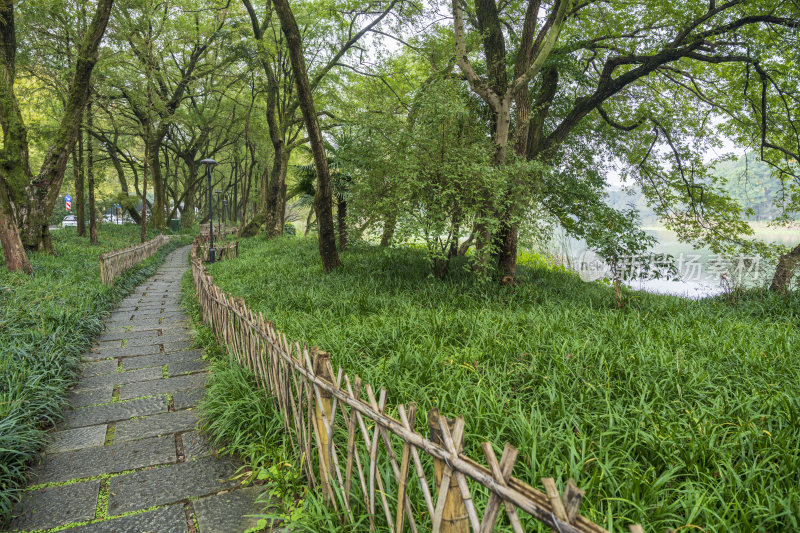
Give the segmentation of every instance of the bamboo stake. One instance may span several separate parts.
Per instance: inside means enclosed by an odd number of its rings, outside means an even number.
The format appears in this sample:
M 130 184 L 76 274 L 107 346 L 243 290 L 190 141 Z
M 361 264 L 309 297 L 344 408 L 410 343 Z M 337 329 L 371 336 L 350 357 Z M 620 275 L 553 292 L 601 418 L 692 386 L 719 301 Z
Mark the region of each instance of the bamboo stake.
M 428 514 L 432 517 L 434 513 L 434 506 L 427 480 L 416 446 L 410 445 L 411 454 L 414 461 L 415 469 L 422 493 L 426 503 Z M 406 415 L 405 410 L 402 405 L 398 407 L 398 412 L 403 425 L 409 431 L 413 432 L 414 428 L 410 423 Z
M 568 479 L 566 488 L 562 496 L 562 500 L 565 508 L 567 520 L 571 523 L 574 522 L 585 494 L 583 490 L 579 489 L 572 478 Z
M 399 533 L 403 532 L 404 512 L 404 507 L 407 503 L 406 488 L 409 466 L 410 452 L 410 445 L 405 441 L 403 441 L 403 450 L 401 458 L 400 475 L 398 489 L 398 502 L 396 512 L 395 530 Z M 411 425 L 415 424 L 416 412 L 416 404 L 410 403 L 408 418 Z M 398 410 L 403 407 L 400 403 Z
M 438 495 L 433 517 L 433 524 L 432 529 L 433 533 L 466 533 L 469 529 L 469 521 L 463 501 L 457 489 L 458 482 L 453 477 L 453 470 L 450 463 L 446 463 L 443 459 L 434 459 L 434 466 L 435 479 L 438 489 Z M 447 426 L 450 422 L 445 418 L 442 424 L 438 409 L 434 408 L 428 414 L 428 422 L 431 439 L 433 443 L 444 446 L 444 437 L 441 429 L 443 425 Z M 454 426 L 455 439 L 459 442 L 463 439 L 463 425 Z
M 519 451 L 508 443 L 506 443 L 499 466 L 491 444 L 485 441 L 482 446 L 487 462 L 492 473 L 497 481 L 505 486 L 510 477 Z M 497 494 L 492 492 L 490 496 L 480 529 L 481 533 L 489 533 L 493 531 L 501 500 Z M 516 511 L 516 507 L 508 501 L 503 501 L 510 522 L 515 533 L 524 533 L 523 529 Z
M 547 496 L 550 501 L 552 507 L 552 511 L 559 520 L 567 521 L 567 515 L 560 495 L 553 478 L 546 477 L 541 479 L 546 491 Z
M 370 524 L 370 530 L 375 532 L 375 525 L 374 514 L 370 511 L 368 491 L 360 459 L 360 455 L 358 452 L 357 446 L 354 441 L 352 450 L 355 459 L 360 482 L 362 489 L 362 495 L 366 506 L 368 510 L 368 517 Z M 360 401 L 361 391 L 361 378 L 355 375 L 355 394 L 350 382 L 349 377 L 345 375 L 345 382 L 349 395 L 357 401 Z M 363 434 L 364 440 L 366 443 L 368 440 L 365 427 L 360 422 L 360 417 L 358 412 L 351 407 L 350 416 L 354 423 L 352 430 L 355 437 L 355 423 L 360 423 Z M 344 408 L 344 403 L 341 407 Z
M 464 420 L 460 415 L 456 420 L 453 433 L 459 437 L 456 441 L 451 434 L 446 417 L 440 417 L 439 422 L 444 442 L 449 451 L 453 455 L 457 456 L 463 451 L 463 442 Z M 457 470 L 453 470 L 463 503 L 467 513 L 473 531 L 477 533 L 480 527 L 480 522 L 478 518 L 476 509 L 465 477 L 463 473 Z
M 400 470 L 397 464 L 395 457 L 387 431 L 383 427 L 377 426 L 379 428 L 387 453 L 394 476 L 400 483 Z M 377 403 L 370 386 L 367 387 L 368 398 L 373 408 L 380 413 L 384 413 L 386 398 L 386 392 L 385 388 L 381 388 L 380 399 Z M 417 531 L 413 511 L 407 499 L 403 504 L 409 519 L 409 524 L 414 533 Z

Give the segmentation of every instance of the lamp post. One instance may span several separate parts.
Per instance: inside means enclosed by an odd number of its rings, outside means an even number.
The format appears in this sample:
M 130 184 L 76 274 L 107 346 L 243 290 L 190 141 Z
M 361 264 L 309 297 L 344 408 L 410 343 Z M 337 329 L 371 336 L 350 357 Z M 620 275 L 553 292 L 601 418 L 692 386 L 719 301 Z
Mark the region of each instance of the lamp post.
M 211 167 L 217 163 L 214 159 L 203 159 L 200 163 L 206 165 L 207 169 L 209 216 L 209 228 L 210 246 L 208 260 L 209 263 L 215 263 L 215 252 L 213 238 L 213 208 L 212 201 L 213 203 L 211 176 Z

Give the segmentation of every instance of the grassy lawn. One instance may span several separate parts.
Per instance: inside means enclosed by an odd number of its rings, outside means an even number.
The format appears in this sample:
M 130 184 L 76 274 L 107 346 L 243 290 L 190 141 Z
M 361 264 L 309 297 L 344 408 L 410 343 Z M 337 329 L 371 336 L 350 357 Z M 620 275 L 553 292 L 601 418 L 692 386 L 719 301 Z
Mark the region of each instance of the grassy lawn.
M 158 254 L 122 275 L 111 288 L 100 283 L 98 259 L 99 254 L 109 250 L 123 248 L 139 241 L 139 228 L 135 226 L 113 226 L 104 224 L 99 227 L 99 246 L 90 246 L 87 238 L 78 238 L 74 228 L 53 231 L 53 240 L 58 257 L 31 253 L 30 258 L 34 271 L 34 276 L 7 272 L 0 257 L 0 524 L 8 517 L 15 500 L 24 486 L 29 465 L 37 458 L 45 437 L 44 429 L 58 419 L 65 391 L 79 375 L 81 354 L 101 329 L 103 313 L 144 279 L 153 273 L 167 251 L 180 244 L 176 241 L 164 246 Z
M 356 248 L 343 254 L 344 267 L 327 276 L 322 274 L 314 240 L 286 239 L 267 241 L 256 239 L 242 241 L 240 258 L 211 267 L 216 283 L 271 319 L 290 339 L 303 340 L 333 353 L 333 364 L 377 387 L 386 386 L 391 405 L 414 400 L 423 413 L 437 405 L 448 415 L 462 414 L 466 417 L 468 455 L 479 458 L 479 441 L 490 440 L 500 449 L 506 440 L 521 449 L 515 475 L 538 487 L 541 476 L 554 476 L 561 487 L 570 476 L 588 493 L 582 514 L 614 530 L 638 521 L 649 531 L 698 526 L 707 531 L 783 531 L 800 529 L 800 303 L 797 298 L 751 292 L 731 305 L 726 299 L 694 300 L 630 292 L 627 308 L 616 311 L 611 290 L 603 285 L 583 283 L 572 275 L 538 268 L 521 268 L 519 287 L 484 286 L 459 271 L 443 282 L 430 277 L 422 253 L 407 249 Z

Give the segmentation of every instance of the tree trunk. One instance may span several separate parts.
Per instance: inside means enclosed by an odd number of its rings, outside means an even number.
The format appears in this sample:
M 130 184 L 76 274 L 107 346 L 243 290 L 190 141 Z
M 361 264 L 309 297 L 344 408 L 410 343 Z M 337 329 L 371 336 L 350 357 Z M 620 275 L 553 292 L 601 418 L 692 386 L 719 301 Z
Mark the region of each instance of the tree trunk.
M 287 187 L 286 180 L 284 175 L 283 181 L 280 193 L 279 202 L 279 207 L 278 211 L 279 219 L 278 224 L 276 229 L 278 232 L 278 236 L 283 236 L 285 230 L 286 220 L 286 207 Z
M 339 250 L 342 251 L 346 249 L 348 244 L 347 227 L 347 201 L 341 198 L 338 198 L 337 205 L 337 221 L 339 237 Z
M 283 235 L 283 227 L 280 223 L 283 218 L 280 212 L 282 204 L 281 199 L 281 193 L 285 186 L 285 182 L 288 165 L 289 153 L 285 148 L 283 141 L 279 141 L 274 144 L 274 154 L 273 165 L 271 173 L 266 197 L 267 229 L 267 238 Z
M 85 172 L 83 154 L 84 150 L 83 127 L 78 130 L 77 142 L 73 154 L 73 159 L 75 183 L 75 189 L 74 202 L 73 206 L 76 213 L 77 225 L 77 234 L 80 236 L 86 236 L 85 209 L 85 192 L 84 188 L 85 182 Z
M 395 231 L 396 223 L 396 214 L 392 214 L 385 220 L 381 239 L 380 246 L 384 247 L 388 247 L 393 237 Z
M 788 290 L 791 282 L 795 275 L 795 271 L 800 263 L 800 244 L 794 249 L 780 257 L 770 288 L 773 291 L 784 293 Z
M 252 220 L 242 226 L 237 235 L 241 238 L 253 237 L 257 235 L 261 226 L 269 219 L 267 211 L 263 211 L 255 215 Z
M 517 256 L 518 228 L 517 224 L 510 222 L 507 217 L 501 223 L 501 227 L 498 236 L 498 267 L 503 276 L 508 276 L 515 277 L 517 268 Z
M 118 178 L 122 192 L 126 198 L 130 196 L 127 181 L 123 167 L 119 159 L 118 150 L 115 139 L 113 146 L 110 142 L 106 145 L 107 151 L 118 176 Z M 140 223 L 140 216 L 133 206 L 127 205 L 122 206 L 128 213 L 137 225 Z
M 298 99 L 309 138 L 316 168 L 317 180 L 315 207 L 318 222 L 319 250 L 323 271 L 329 272 L 341 265 L 336 245 L 336 239 L 332 211 L 332 194 L 329 169 L 320 127 L 318 121 L 303 54 L 301 36 L 296 22 L 287 0 L 273 0 L 273 4 L 280 20 L 289 53 L 298 94 Z
M 315 209 L 309 209 L 309 213 L 307 217 L 306 224 L 304 232 L 304 237 L 308 237 L 312 223 L 312 217 L 315 213 Z
M 161 140 L 157 135 L 150 140 L 148 149 L 149 157 L 147 163 L 149 170 L 149 176 L 152 184 L 154 200 L 151 213 L 151 224 L 154 228 L 163 229 L 166 225 L 165 221 L 166 203 L 166 189 L 163 176 L 161 170 L 159 152 L 161 145 Z
M 7 192 L 7 188 L 3 178 L 0 175 L 0 242 L 4 255 L 6 268 L 10 271 L 22 271 L 29 274 L 33 272 L 26 254 L 15 222 Z
M 183 201 L 184 207 L 181 213 L 181 224 L 182 228 L 189 228 L 193 226 L 195 222 L 195 184 L 197 179 L 198 171 L 197 166 L 193 164 L 189 166 L 189 175 L 186 184 L 186 189 Z
M 97 244 L 97 218 L 95 198 L 94 162 L 93 143 L 90 132 L 86 138 L 87 176 L 88 185 L 89 211 L 90 243 L 93 245 Z M 91 131 L 93 127 L 91 101 L 88 101 L 86 110 L 87 133 Z
M 143 243 L 146 241 L 147 207 L 147 185 L 149 161 L 149 143 L 145 143 L 145 158 L 143 169 L 143 180 L 141 200 L 141 208 L 140 233 L 140 242 Z M 146 130 L 146 138 L 149 138 L 149 121 Z

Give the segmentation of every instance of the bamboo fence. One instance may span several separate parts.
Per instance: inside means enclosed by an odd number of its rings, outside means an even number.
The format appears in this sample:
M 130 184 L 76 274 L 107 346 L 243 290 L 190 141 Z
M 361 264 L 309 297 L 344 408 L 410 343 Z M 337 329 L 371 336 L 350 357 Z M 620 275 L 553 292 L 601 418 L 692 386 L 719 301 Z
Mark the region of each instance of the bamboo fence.
M 170 239 L 164 235 L 159 235 L 152 240 L 120 250 L 113 251 L 102 254 L 99 257 L 101 282 L 106 285 L 111 285 L 116 278 L 129 268 L 152 256 L 157 250 Z
M 255 375 L 256 383 L 280 411 L 291 444 L 300 459 L 309 484 L 320 489 L 331 507 L 351 524 L 366 513 L 371 531 L 455 533 L 487 533 L 494 530 L 502 512 L 514 533 L 524 531 L 520 513 L 525 513 L 559 533 L 599 533 L 607 531 L 578 513 L 584 494 L 570 478 L 561 494 L 553 478 L 542 478 L 544 493 L 511 475 L 519 451 L 507 442 L 499 461 L 490 442 L 481 443 L 486 465 L 463 454 L 465 418 L 449 419 L 434 409 L 427 414 L 428 437 L 416 431 L 418 411 L 414 403 L 389 407 L 385 388 L 377 392 L 357 376 L 352 378 L 340 368 L 334 374 L 329 354 L 290 340 L 261 315 L 249 309 L 241 298 L 233 298 L 216 286 L 204 266 L 200 239 L 195 239 L 191 263 L 195 290 L 205 322 L 211 327 L 221 344 Z M 629 526 L 632 533 L 642 532 L 641 525 Z
M 238 241 L 228 241 L 226 242 L 215 242 L 215 258 L 217 261 L 238 258 Z M 209 255 L 210 246 L 207 238 L 204 239 L 198 239 L 199 242 L 196 243 L 200 250 L 200 257 L 206 259 Z

